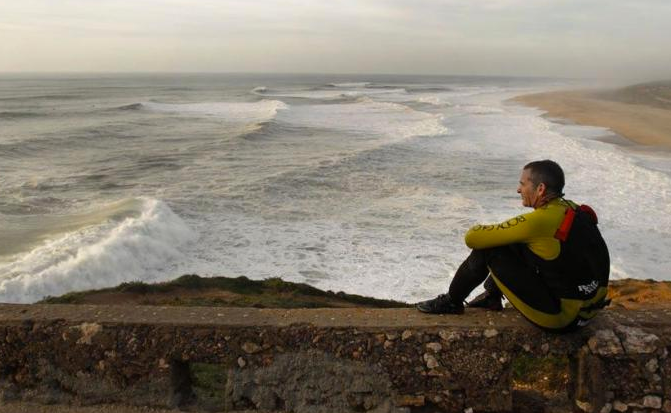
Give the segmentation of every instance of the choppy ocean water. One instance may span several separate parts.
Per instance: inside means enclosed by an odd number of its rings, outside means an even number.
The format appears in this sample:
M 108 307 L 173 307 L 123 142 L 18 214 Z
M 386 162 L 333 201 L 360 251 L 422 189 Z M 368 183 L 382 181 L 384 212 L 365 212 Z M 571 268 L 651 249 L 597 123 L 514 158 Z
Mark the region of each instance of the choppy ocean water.
M 572 82 L 542 79 L 464 77 L 205 75 L 66 75 L 37 77 L 0 75 L 0 302 L 30 302 L 69 291 L 105 287 L 132 280 L 163 281 L 187 273 L 264 278 L 276 276 L 322 288 L 415 302 L 444 291 L 467 251 L 462 234 L 475 222 L 494 222 L 523 212 L 516 190 L 520 167 L 530 160 L 553 158 L 563 166 L 567 175 L 566 198 L 592 205 L 600 216 L 602 231 L 612 251 L 612 276 L 671 280 L 671 157 L 670 152 L 608 143 L 611 133 L 606 129 L 553 123 L 541 117 L 541 111 L 504 102 L 509 98 L 524 93 L 575 86 Z

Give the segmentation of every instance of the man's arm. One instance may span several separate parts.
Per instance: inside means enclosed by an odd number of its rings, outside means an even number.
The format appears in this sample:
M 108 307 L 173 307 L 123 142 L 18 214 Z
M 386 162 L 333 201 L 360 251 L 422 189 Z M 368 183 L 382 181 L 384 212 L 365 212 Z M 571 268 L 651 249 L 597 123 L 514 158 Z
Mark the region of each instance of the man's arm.
M 537 224 L 531 213 L 518 216 L 497 224 L 485 225 L 476 225 L 469 229 L 465 236 L 465 241 L 467 246 L 472 249 L 481 249 L 526 242 L 532 237 L 536 230 Z

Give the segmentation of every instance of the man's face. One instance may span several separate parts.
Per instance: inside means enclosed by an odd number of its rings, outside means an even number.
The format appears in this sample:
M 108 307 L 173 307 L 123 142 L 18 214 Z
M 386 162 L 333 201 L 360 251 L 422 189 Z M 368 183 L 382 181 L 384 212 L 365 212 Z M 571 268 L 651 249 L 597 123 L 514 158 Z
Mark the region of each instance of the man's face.
M 521 174 L 517 192 L 521 195 L 523 206 L 528 207 L 536 208 L 540 203 L 544 194 L 545 184 L 534 185 L 531 179 L 531 174 L 529 169 L 524 169 Z

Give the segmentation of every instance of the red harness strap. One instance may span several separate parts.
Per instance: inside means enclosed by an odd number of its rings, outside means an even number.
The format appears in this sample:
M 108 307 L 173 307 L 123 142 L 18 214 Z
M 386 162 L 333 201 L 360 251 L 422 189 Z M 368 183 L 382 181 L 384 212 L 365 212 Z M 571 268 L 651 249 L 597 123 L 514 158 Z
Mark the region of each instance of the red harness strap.
M 554 235 L 555 238 L 563 242 L 565 242 L 567 238 L 569 233 L 576 213 L 574 209 L 569 206 L 566 210 L 564 219 L 563 220 L 559 227 L 556 231 Z
M 572 207 L 568 207 L 565 212 L 565 216 L 562 222 L 559 227 L 556 231 L 554 235 L 555 238 L 563 242 L 566 241 L 576 214 L 576 212 Z M 594 224 L 598 224 L 598 220 L 597 216 L 595 212 L 590 206 L 583 204 L 578 207 L 581 211 L 587 213 L 593 220 Z

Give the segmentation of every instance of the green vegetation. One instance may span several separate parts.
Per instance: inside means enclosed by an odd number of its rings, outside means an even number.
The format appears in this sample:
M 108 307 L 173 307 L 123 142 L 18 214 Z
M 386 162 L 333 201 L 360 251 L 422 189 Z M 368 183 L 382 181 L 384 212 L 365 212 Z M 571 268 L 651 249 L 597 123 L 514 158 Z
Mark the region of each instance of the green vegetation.
M 225 386 L 227 379 L 227 373 L 225 367 L 217 364 L 195 363 L 190 363 L 190 372 L 192 379 L 192 390 L 200 403 L 217 410 L 222 410 L 225 406 Z
M 132 298 L 135 303 L 150 305 L 200 306 L 213 306 L 279 308 L 353 307 L 395 308 L 408 306 L 408 304 L 390 300 L 383 300 L 341 292 L 324 291 L 305 284 L 288 282 L 278 278 L 271 278 L 260 281 L 251 280 L 244 276 L 235 278 L 221 277 L 201 277 L 193 274 L 183 276 L 168 282 L 149 284 L 141 282 L 128 282 L 112 288 L 69 293 L 59 297 L 47 297 L 40 303 L 55 304 L 72 304 L 99 303 L 96 298 L 114 295 L 115 303 L 122 303 Z
M 597 95 L 603 98 L 629 104 L 641 104 L 666 109 L 671 109 L 671 80 L 652 82 L 634 85 L 612 91 L 601 92 Z
M 569 369 L 569 361 L 567 357 L 557 357 L 553 356 L 543 357 L 533 357 L 526 355 L 520 355 L 513 360 L 512 367 L 512 377 L 515 388 L 532 388 L 537 390 L 555 392 L 565 392 L 568 385 Z

